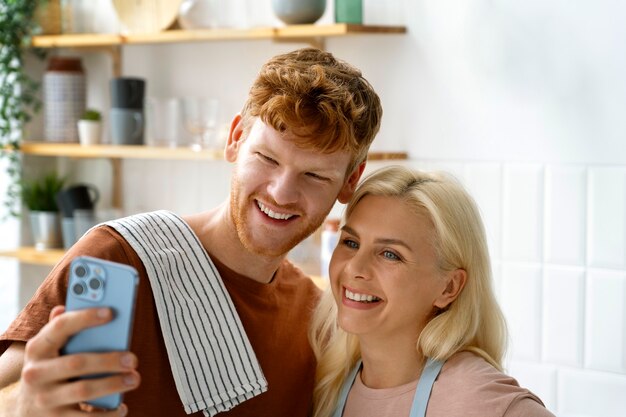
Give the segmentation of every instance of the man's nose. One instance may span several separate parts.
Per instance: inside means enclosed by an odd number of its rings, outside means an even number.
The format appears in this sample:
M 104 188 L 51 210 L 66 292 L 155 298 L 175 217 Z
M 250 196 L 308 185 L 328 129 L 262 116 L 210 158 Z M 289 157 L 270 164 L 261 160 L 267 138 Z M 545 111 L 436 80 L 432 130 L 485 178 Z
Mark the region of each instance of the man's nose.
M 300 188 L 298 184 L 297 176 L 284 170 L 283 172 L 277 173 L 271 182 L 268 191 L 271 196 L 277 204 L 283 206 L 296 203 L 298 200 L 300 193 Z

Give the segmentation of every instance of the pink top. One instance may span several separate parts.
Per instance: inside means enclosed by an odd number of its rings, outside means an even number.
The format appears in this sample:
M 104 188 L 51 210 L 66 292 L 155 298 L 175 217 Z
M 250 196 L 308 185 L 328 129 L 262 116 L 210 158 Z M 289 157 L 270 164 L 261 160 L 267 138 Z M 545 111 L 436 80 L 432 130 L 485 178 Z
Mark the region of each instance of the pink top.
M 435 380 L 425 417 L 554 417 L 543 405 L 540 399 L 526 389 L 520 387 L 515 379 L 500 372 L 480 357 L 470 352 L 459 352 L 446 361 L 436 382 Z M 401 386 L 387 389 L 372 389 L 364 386 L 359 374 L 347 399 L 343 417 L 408 417 L 418 380 Z

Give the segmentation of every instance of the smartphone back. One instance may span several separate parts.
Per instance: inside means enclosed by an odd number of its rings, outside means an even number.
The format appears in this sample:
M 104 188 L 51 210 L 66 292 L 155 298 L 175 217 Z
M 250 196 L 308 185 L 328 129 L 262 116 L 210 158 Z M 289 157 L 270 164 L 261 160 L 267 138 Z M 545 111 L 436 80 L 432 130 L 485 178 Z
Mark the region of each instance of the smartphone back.
M 66 311 L 78 310 L 97 307 L 110 307 L 113 312 L 113 319 L 106 324 L 83 330 L 69 339 L 67 344 L 62 350 L 62 354 L 70 354 L 82 352 L 93 352 L 98 353 L 114 351 L 125 351 L 129 349 L 131 337 L 138 275 L 136 270 L 130 266 L 90 257 L 82 256 L 75 259 L 71 262 L 66 303 Z M 96 407 L 111 409 L 118 407 L 121 402 L 121 394 L 114 394 L 88 402 Z M 102 377 L 101 374 L 93 377 Z

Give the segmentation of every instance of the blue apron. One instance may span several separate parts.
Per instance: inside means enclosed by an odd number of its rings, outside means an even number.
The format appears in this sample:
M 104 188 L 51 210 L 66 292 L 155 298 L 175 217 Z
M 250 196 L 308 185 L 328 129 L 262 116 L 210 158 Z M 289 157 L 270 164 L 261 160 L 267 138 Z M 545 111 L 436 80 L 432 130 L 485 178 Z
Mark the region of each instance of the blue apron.
M 409 417 L 425 417 L 428 402 L 434 382 L 439 374 L 444 363 L 428 358 L 426 364 L 418 382 Z M 354 368 L 345 380 L 340 392 L 337 406 L 332 417 L 342 417 L 349 392 L 361 367 L 360 359 Z

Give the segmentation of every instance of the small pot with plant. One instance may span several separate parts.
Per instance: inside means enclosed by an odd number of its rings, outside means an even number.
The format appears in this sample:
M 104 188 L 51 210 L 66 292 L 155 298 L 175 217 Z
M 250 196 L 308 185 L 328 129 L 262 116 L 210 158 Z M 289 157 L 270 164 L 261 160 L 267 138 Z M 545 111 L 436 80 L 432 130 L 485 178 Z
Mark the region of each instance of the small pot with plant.
M 35 180 L 22 182 L 22 198 L 24 203 L 28 208 L 30 212 L 30 222 L 33 239 L 37 250 L 43 250 L 62 247 L 62 236 L 60 222 L 60 215 L 56 200 L 56 195 L 63 187 L 65 179 L 58 176 L 54 171 Z
M 78 132 L 81 145 L 93 145 L 100 142 L 101 130 L 101 114 L 99 111 L 92 109 L 87 109 L 78 122 Z

